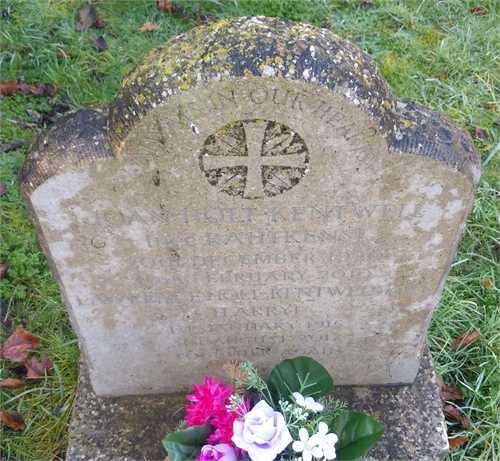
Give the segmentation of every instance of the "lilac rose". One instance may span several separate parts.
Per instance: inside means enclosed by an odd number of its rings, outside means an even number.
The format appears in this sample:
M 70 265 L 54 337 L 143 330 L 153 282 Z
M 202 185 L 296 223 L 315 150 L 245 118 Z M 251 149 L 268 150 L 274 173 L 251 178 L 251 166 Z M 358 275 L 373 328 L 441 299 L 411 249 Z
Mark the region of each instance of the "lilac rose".
M 236 461 L 237 458 L 236 453 L 234 448 L 227 444 L 219 444 L 214 446 L 210 445 L 206 445 L 202 447 L 200 455 L 196 459 L 196 461 Z
M 234 421 L 233 426 L 234 433 L 232 440 L 238 448 L 247 451 L 252 461 L 272 461 L 280 453 L 292 442 L 292 438 L 286 426 L 284 418 L 282 414 L 273 410 L 265 401 L 259 401 L 252 410 L 245 414 L 243 419 Z

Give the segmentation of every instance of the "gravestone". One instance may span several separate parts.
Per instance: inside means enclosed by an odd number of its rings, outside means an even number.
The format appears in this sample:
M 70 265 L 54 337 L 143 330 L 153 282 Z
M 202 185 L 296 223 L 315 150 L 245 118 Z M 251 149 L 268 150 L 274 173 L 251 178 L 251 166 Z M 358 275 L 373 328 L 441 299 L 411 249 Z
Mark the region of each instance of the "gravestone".
M 92 386 L 98 396 L 152 394 L 187 389 L 203 375 L 219 375 L 226 360 L 251 360 L 265 376 L 277 361 L 299 355 L 311 356 L 327 367 L 338 385 L 388 385 L 413 383 L 418 370 L 428 324 L 439 298 L 473 200 L 481 170 L 469 133 L 446 117 L 416 103 L 397 101 L 369 56 L 328 31 L 283 20 L 260 18 L 233 19 L 194 29 L 151 51 L 125 79 L 118 97 L 110 104 L 82 109 L 64 118 L 34 140 L 21 173 L 21 184 L 40 241 L 59 286 L 89 370 Z

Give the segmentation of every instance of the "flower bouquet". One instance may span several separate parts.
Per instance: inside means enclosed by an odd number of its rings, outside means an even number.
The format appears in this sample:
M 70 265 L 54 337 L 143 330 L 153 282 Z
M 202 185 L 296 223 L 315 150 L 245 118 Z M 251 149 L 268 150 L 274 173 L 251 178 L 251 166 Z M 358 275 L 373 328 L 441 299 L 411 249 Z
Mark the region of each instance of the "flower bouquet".
M 260 378 L 254 365 L 250 362 L 224 364 L 224 369 L 233 382 L 233 386 L 226 386 L 209 376 L 204 378 L 204 384 L 194 384 L 194 393 L 186 396 L 191 403 L 186 406 L 186 416 L 181 428 L 165 437 L 163 443 L 172 461 L 196 460 L 201 461 L 235 461 L 239 459 L 257 461 L 288 460 L 355 460 L 367 453 L 385 431 L 384 426 L 365 414 L 346 410 L 345 404 L 326 395 L 333 390 L 333 380 L 325 368 L 310 357 L 297 357 L 283 361 L 274 367 L 266 381 Z

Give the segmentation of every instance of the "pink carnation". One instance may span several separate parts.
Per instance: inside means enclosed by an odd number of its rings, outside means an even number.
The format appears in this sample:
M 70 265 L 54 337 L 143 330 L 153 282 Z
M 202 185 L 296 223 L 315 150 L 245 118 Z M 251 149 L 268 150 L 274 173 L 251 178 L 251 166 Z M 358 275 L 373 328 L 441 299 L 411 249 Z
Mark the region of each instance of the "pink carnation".
M 220 414 L 227 413 L 226 405 L 232 392 L 232 386 L 226 386 L 222 385 L 222 379 L 217 382 L 210 376 L 206 376 L 204 384 L 193 384 L 194 394 L 189 394 L 185 397 L 194 404 L 185 406 L 187 413 L 186 418 L 188 427 L 204 424 L 211 418 L 218 416 Z
M 229 445 L 234 446 L 234 443 L 231 439 L 234 433 L 233 430 L 234 421 L 248 412 L 250 408 L 250 401 L 247 397 L 243 403 L 239 404 L 235 411 L 231 411 L 221 412 L 214 416 L 210 424 L 216 428 L 213 434 L 210 435 L 207 442 L 212 444 L 216 442 Z

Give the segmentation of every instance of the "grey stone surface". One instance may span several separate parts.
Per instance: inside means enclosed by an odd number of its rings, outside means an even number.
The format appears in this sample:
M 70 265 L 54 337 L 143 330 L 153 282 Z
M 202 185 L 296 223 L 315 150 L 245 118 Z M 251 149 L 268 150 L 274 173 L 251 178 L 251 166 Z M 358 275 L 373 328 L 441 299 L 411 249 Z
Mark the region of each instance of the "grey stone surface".
M 213 374 L 228 359 L 251 359 L 265 375 L 277 361 L 299 355 L 313 356 L 335 375 L 338 384 L 374 385 L 412 383 L 416 375 L 428 324 L 437 303 L 474 198 L 481 170 L 469 133 L 443 115 L 414 103 L 398 102 L 368 55 L 329 32 L 309 25 L 268 18 L 239 18 L 197 28 L 151 51 L 125 80 L 115 102 L 75 112 L 38 136 L 29 150 L 20 181 L 39 238 L 59 287 L 87 362 L 94 391 L 102 397 L 186 390 L 201 374 Z
M 133 460 L 142 461 L 165 460 L 166 453 L 161 443 L 164 436 L 175 427 L 177 421 L 183 418 L 184 412 L 183 405 L 188 403 L 183 394 L 112 398 L 99 398 L 92 390 L 85 368 L 81 367 L 80 379 L 71 424 L 67 461 L 116 461 Z M 439 388 L 429 354 L 426 349 L 418 374 L 411 386 L 366 387 L 341 386 L 334 389 L 333 396 L 348 403 L 348 409 L 369 414 L 387 427 L 381 441 L 367 454 L 377 461 L 440 461 L 444 459 L 448 450 L 446 427 L 439 397 Z

